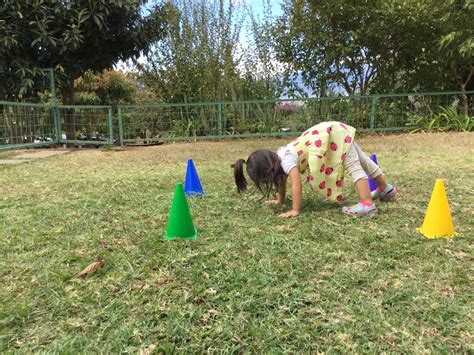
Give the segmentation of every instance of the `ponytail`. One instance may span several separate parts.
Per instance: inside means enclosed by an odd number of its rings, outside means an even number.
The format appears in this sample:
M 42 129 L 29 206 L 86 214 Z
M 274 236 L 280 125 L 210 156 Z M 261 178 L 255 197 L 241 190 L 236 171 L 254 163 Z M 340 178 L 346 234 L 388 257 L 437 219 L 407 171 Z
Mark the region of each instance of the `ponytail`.
M 246 190 L 247 186 L 247 182 L 244 175 L 243 170 L 243 165 L 246 161 L 242 159 L 238 159 L 235 164 L 234 164 L 230 166 L 234 168 L 234 177 L 238 192 L 240 193 Z

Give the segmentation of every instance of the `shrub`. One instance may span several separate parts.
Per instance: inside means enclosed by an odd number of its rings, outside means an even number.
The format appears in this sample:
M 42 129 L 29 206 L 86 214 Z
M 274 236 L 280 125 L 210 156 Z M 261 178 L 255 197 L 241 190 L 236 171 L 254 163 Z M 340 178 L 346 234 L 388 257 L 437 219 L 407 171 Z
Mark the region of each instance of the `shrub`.
M 414 131 L 437 131 L 441 132 L 448 131 L 473 131 L 474 125 L 474 116 L 466 116 L 457 112 L 456 107 L 444 107 L 440 106 L 440 112 L 428 116 L 416 115 L 409 116 L 407 125 Z

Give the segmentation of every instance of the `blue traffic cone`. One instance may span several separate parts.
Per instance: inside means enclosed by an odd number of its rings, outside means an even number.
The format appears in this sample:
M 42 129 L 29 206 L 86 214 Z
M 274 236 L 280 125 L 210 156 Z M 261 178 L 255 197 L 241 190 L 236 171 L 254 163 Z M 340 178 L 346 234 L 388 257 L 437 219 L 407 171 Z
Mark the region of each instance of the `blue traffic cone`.
M 197 173 L 192 159 L 189 159 L 188 161 L 186 174 L 184 191 L 186 195 L 190 196 L 195 195 L 203 195 L 204 193 L 203 189 L 202 187 Z
M 370 190 L 371 192 L 377 189 L 378 186 L 377 185 L 374 180 L 369 177 L 369 182 Z M 374 163 L 378 165 L 377 158 L 375 154 L 372 154 L 370 158 Z

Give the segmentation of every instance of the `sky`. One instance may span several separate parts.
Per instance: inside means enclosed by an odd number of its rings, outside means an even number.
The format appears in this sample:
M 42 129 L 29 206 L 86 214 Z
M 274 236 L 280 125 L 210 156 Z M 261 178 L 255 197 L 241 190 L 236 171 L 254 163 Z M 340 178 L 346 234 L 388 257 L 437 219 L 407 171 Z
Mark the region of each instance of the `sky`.
M 264 5 L 268 0 L 229 0 L 232 1 L 237 2 L 244 5 L 250 9 L 254 14 L 256 18 L 263 19 Z M 250 23 L 250 20 L 247 16 L 246 21 L 246 25 L 242 26 L 240 34 L 240 42 L 242 47 L 246 48 L 249 40 L 248 38 L 252 35 L 248 32 L 250 27 L 246 26 Z M 282 15 L 281 4 L 280 6 L 281 0 L 270 0 L 269 3 L 270 3 L 272 16 L 276 17 Z
M 263 9 L 264 0 L 244 0 L 244 2 L 254 10 L 256 14 L 258 14 L 262 13 Z M 281 7 L 281 0 L 270 0 L 270 4 L 272 8 L 272 13 L 277 16 L 282 14 Z

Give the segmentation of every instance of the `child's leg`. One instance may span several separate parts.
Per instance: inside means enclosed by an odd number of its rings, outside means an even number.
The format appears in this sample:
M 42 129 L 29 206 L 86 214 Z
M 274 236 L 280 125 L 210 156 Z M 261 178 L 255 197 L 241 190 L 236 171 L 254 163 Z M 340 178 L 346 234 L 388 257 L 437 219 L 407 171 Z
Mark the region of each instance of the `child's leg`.
M 372 201 L 372 197 L 369 186 L 367 174 L 361 165 L 361 162 L 357 151 L 355 142 L 353 142 L 343 162 L 345 168 L 351 176 L 358 192 L 359 196 L 359 203 L 353 206 L 346 206 L 341 209 L 344 214 L 355 215 L 364 215 L 375 214 L 377 213 L 377 209 L 375 205 Z
M 394 198 L 397 192 L 395 188 L 387 183 L 381 169 L 365 154 L 355 142 L 351 145 L 353 146 L 355 151 L 356 151 L 362 167 L 369 177 L 370 177 L 374 180 L 378 187 L 378 189 L 371 194 L 372 198 L 389 199 Z
M 370 186 L 367 178 L 363 178 L 358 180 L 354 183 L 359 195 L 359 201 L 372 202 L 372 198 L 370 188 Z
M 360 148 L 355 141 L 352 144 L 351 149 L 353 148 L 356 152 L 360 161 L 362 167 L 369 177 L 370 177 L 376 182 L 377 186 L 383 190 L 387 185 L 384 177 L 382 171 L 379 166 L 372 161 Z
M 370 171 L 368 168 L 367 162 L 364 162 L 364 165 L 366 165 L 366 169 L 363 168 L 361 160 L 361 156 L 363 158 L 364 154 L 360 149 L 355 142 L 353 142 L 343 162 L 345 168 L 351 176 L 359 195 L 359 200 L 371 203 L 372 202 L 372 198 L 368 181 L 367 172 L 365 171 L 369 170 L 372 175 L 381 175 L 381 171 L 376 164 L 372 162 L 375 167 L 370 166 Z M 378 168 L 380 172 L 376 172 Z

